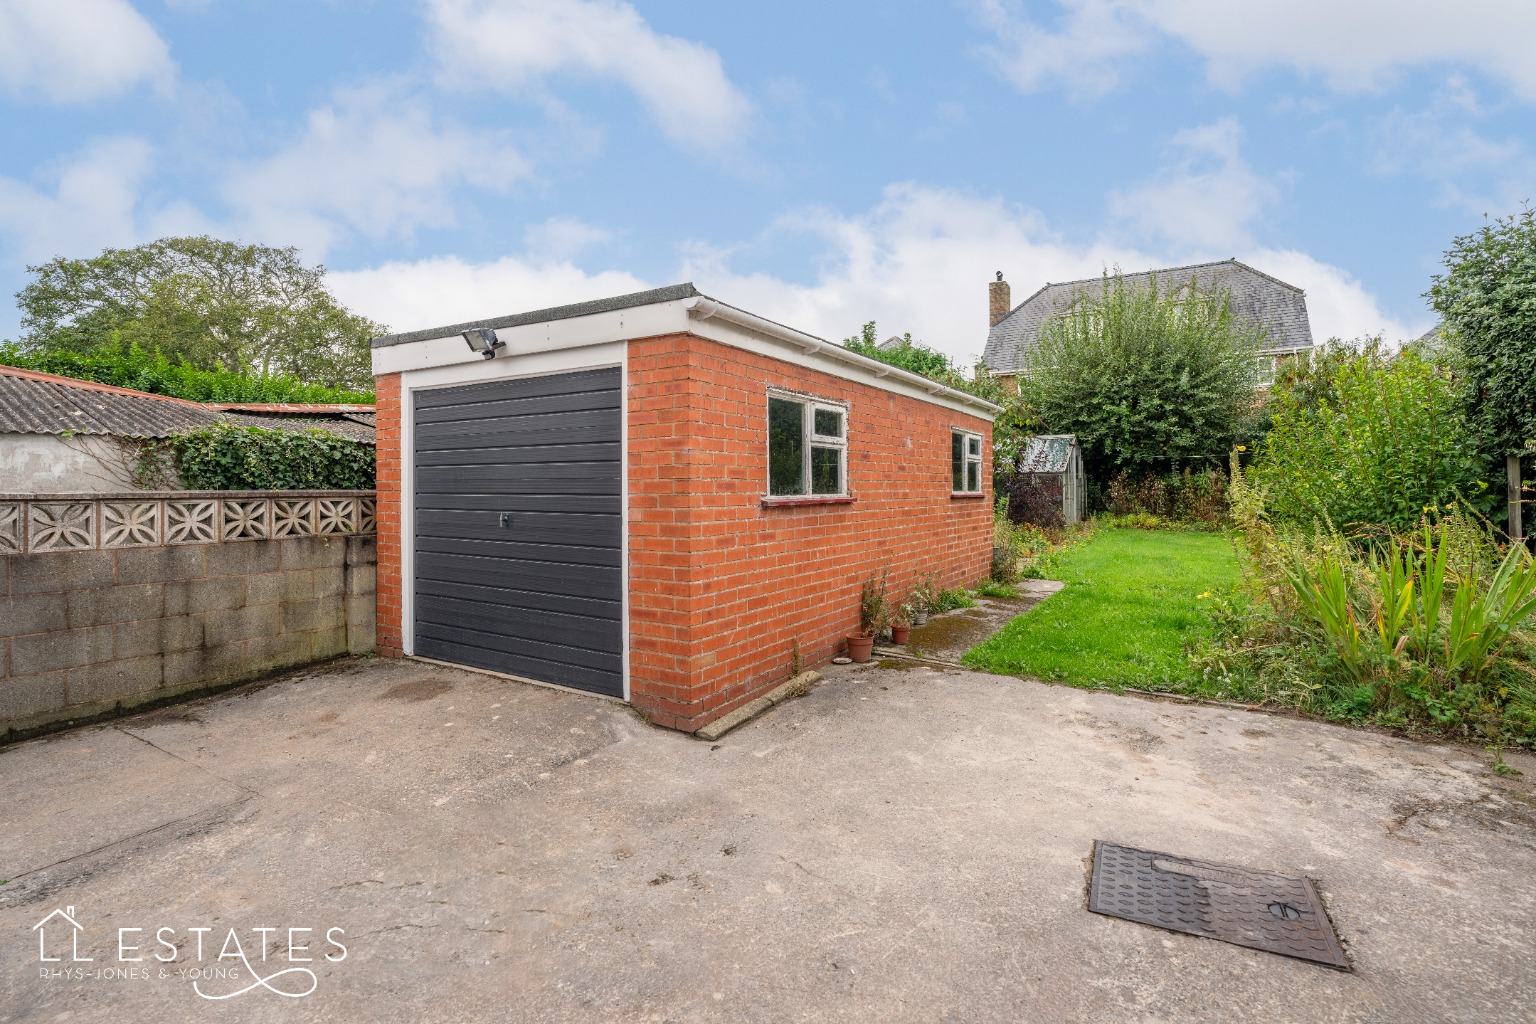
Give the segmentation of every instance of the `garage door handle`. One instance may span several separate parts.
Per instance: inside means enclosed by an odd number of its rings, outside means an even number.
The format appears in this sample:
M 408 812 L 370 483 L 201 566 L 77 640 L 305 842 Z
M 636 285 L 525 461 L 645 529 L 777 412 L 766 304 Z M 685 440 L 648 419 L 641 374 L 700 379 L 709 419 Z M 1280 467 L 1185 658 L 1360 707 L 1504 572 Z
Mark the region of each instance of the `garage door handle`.
M 513 514 L 509 512 L 502 512 L 499 517 L 499 525 L 503 528 L 508 528 L 512 526 L 513 520 Z

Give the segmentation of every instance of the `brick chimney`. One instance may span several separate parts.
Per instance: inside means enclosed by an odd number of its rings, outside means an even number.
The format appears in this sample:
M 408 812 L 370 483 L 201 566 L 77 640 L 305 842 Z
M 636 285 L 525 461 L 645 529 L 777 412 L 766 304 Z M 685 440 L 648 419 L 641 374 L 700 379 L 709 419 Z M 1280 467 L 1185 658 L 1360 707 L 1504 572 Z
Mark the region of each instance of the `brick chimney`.
M 989 283 L 989 325 L 995 325 L 1011 311 L 1011 299 L 1010 286 L 1003 278 L 1003 273 L 999 270 L 996 274 L 996 280 Z

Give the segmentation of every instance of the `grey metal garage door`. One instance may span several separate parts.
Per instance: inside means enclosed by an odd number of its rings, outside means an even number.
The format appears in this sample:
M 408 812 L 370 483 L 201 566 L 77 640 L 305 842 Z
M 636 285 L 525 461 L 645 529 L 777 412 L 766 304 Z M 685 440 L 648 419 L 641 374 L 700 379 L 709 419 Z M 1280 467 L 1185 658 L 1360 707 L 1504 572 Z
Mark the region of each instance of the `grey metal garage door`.
M 622 697 L 621 377 L 618 367 L 415 392 L 415 652 L 420 655 Z

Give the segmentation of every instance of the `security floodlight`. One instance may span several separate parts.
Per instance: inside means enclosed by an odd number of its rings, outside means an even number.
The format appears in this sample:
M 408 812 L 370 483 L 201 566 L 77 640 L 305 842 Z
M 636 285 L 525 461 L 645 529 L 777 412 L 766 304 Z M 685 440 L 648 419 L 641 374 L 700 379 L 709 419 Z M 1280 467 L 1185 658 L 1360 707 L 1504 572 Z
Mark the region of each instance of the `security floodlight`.
M 492 359 L 496 354 L 497 350 L 505 347 L 505 342 L 499 340 L 494 329 L 483 328 L 473 328 L 464 332 L 462 336 L 472 351 L 482 355 L 486 359 Z

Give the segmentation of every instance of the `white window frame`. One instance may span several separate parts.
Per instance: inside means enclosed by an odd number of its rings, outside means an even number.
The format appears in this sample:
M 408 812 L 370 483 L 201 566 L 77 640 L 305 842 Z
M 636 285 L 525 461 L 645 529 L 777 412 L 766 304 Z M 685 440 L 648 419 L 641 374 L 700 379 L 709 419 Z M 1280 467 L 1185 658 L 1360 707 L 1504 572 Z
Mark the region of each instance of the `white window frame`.
M 801 479 L 805 490 L 791 494 L 775 494 L 772 489 L 772 463 L 770 458 L 766 467 L 764 494 L 769 500 L 815 500 L 845 498 L 849 496 L 847 437 L 849 429 L 850 407 L 845 403 L 781 389 L 771 388 L 767 392 L 764 407 L 764 423 L 766 428 L 769 415 L 769 400 L 776 399 L 800 404 L 807 412 L 802 417 L 802 462 Z M 835 493 L 812 492 L 811 459 L 813 446 L 817 448 L 834 449 L 838 452 L 840 490 Z M 841 418 L 843 436 L 835 437 L 815 433 L 815 414 L 818 410 L 837 413 Z M 768 455 L 769 439 L 765 431 L 764 456 Z
M 984 494 L 985 484 L 983 469 L 984 461 L 982 449 L 983 441 L 982 436 L 977 432 L 959 427 L 951 427 L 951 456 L 950 477 L 951 493 L 969 495 Z M 953 486 L 953 439 L 956 435 L 962 439 L 961 462 L 961 481 L 963 486 L 969 478 L 969 468 L 973 463 L 976 467 L 977 488 L 973 490 L 964 486 L 957 488 Z M 974 440 L 976 451 L 972 455 L 971 444 Z

